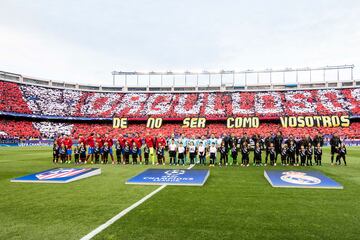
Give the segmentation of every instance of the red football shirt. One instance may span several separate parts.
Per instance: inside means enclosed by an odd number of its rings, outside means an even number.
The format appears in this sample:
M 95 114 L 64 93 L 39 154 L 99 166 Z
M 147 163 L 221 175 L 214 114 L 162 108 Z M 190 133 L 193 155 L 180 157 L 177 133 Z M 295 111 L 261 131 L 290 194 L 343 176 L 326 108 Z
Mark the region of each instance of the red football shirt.
M 107 138 L 106 137 L 105 142 L 107 142 L 109 147 L 111 148 L 113 145 L 113 139 L 111 138 Z
M 64 143 L 64 144 L 67 149 L 71 149 L 73 144 L 72 139 L 70 138 L 66 138 L 63 143 Z
M 64 141 L 64 139 L 60 137 L 59 138 L 58 137 L 56 141 L 58 145 L 60 147 Z
M 94 137 L 93 136 L 89 136 L 86 141 L 87 143 L 87 145 L 90 145 L 88 146 L 93 148 L 95 145 Z
M 101 148 L 103 146 L 104 142 L 103 138 L 100 137 L 99 139 L 98 136 L 95 140 L 96 143 L 98 143 L 98 146 Z
M 125 142 L 128 142 L 129 146 L 132 146 L 133 140 L 132 138 L 125 138 Z
M 154 139 L 153 138 L 149 136 L 150 137 L 146 137 L 145 140 L 145 142 L 149 148 L 154 147 Z
M 122 137 L 123 138 L 118 138 L 118 143 L 121 145 L 122 149 L 125 145 L 126 139 Z
M 163 147 L 164 146 L 166 145 L 166 141 L 165 138 L 161 137 L 162 138 L 157 138 L 156 141 L 156 146 L 159 146 L 159 143 L 161 143 Z
M 83 143 L 85 146 L 85 139 L 82 135 L 80 138 L 79 136 L 78 142 L 79 144 Z
M 134 141 L 132 142 L 135 142 L 138 148 L 141 148 L 142 144 L 142 138 L 138 137 L 136 138 L 131 139 Z

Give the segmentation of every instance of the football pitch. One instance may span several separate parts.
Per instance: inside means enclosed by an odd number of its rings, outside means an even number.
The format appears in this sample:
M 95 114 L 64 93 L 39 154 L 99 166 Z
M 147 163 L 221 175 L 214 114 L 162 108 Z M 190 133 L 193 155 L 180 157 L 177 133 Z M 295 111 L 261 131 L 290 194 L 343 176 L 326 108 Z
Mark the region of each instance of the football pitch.
M 272 188 L 263 175 L 264 169 L 304 169 L 300 167 L 249 167 L 245 168 L 237 166 L 219 167 L 210 167 L 210 176 L 203 187 L 177 186 L 168 186 L 149 199 L 99 234 L 93 239 L 261 239 L 360 239 L 360 147 L 348 147 L 347 166 L 330 166 L 329 148 L 324 148 L 323 166 L 319 167 L 314 166 L 304 168 L 320 171 L 343 185 L 344 190 Z M 0 239 L 79 239 L 159 187 L 158 186 L 125 185 L 126 180 L 152 166 L 138 165 L 96 165 L 102 169 L 102 175 L 66 184 L 10 183 L 12 178 L 53 168 L 51 147 L 23 147 L 21 148 L 0 148 Z M 167 165 L 156 168 L 172 168 Z M 194 169 L 209 167 L 195 166 Z

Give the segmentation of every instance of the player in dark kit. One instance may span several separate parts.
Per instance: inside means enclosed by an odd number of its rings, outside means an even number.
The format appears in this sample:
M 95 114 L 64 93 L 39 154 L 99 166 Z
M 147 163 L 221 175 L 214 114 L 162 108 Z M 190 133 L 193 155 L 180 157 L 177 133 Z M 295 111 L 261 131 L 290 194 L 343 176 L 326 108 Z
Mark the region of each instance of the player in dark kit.
M 314 150 L 314 158 L 316 165 L 321 165 L 322 155 L 322 147 L 324 144 L 324 140 L 323 136 L 319 131 L 318 135 L 313 138 Z
M 124 164 L 129 164 L 130 148 L 128 140 L 127 142 L 126 140 L 125 145 L 123 149 L 124 153 L 123 151 L 124 159 Z
M 337 152 L 338 154 L 338 149 L 341 143 L 341 141 L 338 135 L 337 134 L 336 132 L 331 139 L 330 141 L 331 151 L 331 165 L 333 165 L 334 156 Z
M 300 165 L 302 166 L 306 166 L 306 150 L 304 146 L 302 145 L 299 151 L 300 159 L 300 163 L 301 161 Z
M 306 151 L 307 161 L 307 165 L 312 166 L 312 162 L 313 150 L 311 143 L 309 141 Z
M 293 134 L 290 134 L 288 138 L 285 142 L 285 145 L 286 143 L 289 148 L 289 146 L 291 141 L 295 142 L 295 138 L 294 138 Z
M 238 140 L 234 135 L 233 132 L 230 136 L 229 143 L 230 148 L 232 148 L 235 144 L 235 148 L 236 146 L 237 148 Z
M 305 149 L 309 144 L 309 143 L 313 144 L 313 141 L 307 133 L 301 141 L 301 145 L 304 145 Z
M 265 144 L 264 142 L 265 146 L 266 153 L 265 160 L 265 165 L 267 164 L 269 155 L 270 155 L 270 146 L 273 142 L 274 139 L 271 132 L 269 136 L 265 138 Z
M 59 147 L 56 141 L 55 141 L 53 145 L 53 163 L 57 163 L 59 158 Z
M 79 164 L 80 154 L 80 146 L 78 145 L 79 146 L 75 146 L 74 151 L 74 158 L 75 164 Z M 84 144 L 83 141 L 82 144 Z
M 242 166 L 247 166 L 248 168 L 249 164 L 249 147 L 247 142 L 244 142 L 241 148 L 242 158 Z
M 299 142 L 299 149 L 301 149 L 301 146 L 305 146 L 304 147 L 306 151 L 309 145 L 310 142 L 311 146 L 313 142 L 312 140 L 308 134 L 306 134 Z M 301 155 L 299 151 L 299 155 L 301 159 Z
M 115 144 L 115 149 L 117 164 L 120 164 L 121 162 L 122 147 L 119 141 L 118 140 Z
M 254 161 L 256 166 L 260 166 L 261 164 L 262 159 L 261 155 L 261 151 L 260 142 L 257 142 L 254 149 Z
M 296 165 L 299 166 L 300 151 L 302 143 L 302 140 L 299 140 L 295 142 L 295 146 L 296 152 L 295 150 L 296 159 L 295 157 L 296 163 Z
M 275 164 L 277 161 L 278 155 L 281 155 L 283 139 L 284 139 L 281 132 L 279 131 L 275 137 L 274 140 L 274 146 L 276 154 L 275 159 Z
M 137 164 L 138 152 L 138 148 L 136 143 L 134 141 L 133 144 L 131 151 L 132 159 L 132 164 Z
M 245 132 L 242 138 L 239 139 L 240 148 L 242 145 L 243 147 L 243 143 L 246 142 L 248 144 L 250 144 L 250 139 L 247 134 L 246 132 Z
M 80 145 L 80 162 L 86 163 L 86 156 L 87 158 L 86 153 L 86 148 L 84 144 L 82 142 Z
M 313 142 L 315 149 L 318 145 L 319 143 L 321 148 L 322 146 L 323 148 L 324 143 L 324 139 L 322 134 L 319 132 L 318 135 L 313 138 Z
M 341 144 L 339 148 L 338 149 L 338 154 L 336 159 L 336 163 L 339 165 L 341 164 L 341 160 L 342 158 L 345 166 L 347 165 L 346 160 L 346 156 L 347 152 L 345 144 Z
M 235 141 L 232 145 L 231 151 L 231 155 L 233 162 L 234 165 L 238 165 L 237 164 L 238 150 L 236 146 L 236 145 Z
M 165 165 L 164 152 L 164 148 L 161 142 L 160 143 L 159 141 L 158 146 L 156 150 L 156 153 L 158 161 L 158 165 L 159 163 L 161 166 L 161 164 Z
M 65 157 L 67 157 L 66 152 L 66 148 L 64 143 L 63 142 L 59 150 L 59 154 L 61 161 L 61 163 L 65 163 L 67 158 Z
M 98 164 L 100 161 L 100 148 L 98 144 L 99 143 L 96 143 L 94 148 L 92 148 L 92 152 L 94 156 L 95 160 L 95 164 Z
M 224 160 L 224 165 L 228 165 L 228 156 L 229 150 L 231 147 L 230 143 L 231 141 L 231 137 L 229 135 L 225 135 L 223 138 L 224 145 L 225 149 Z M 221 161 L 220 162 L 221 164 Z
M 102 163 L 103 161 L 103 152 L 104 138 L 103 139 L 99 133 L 98 133 L 96 138 L 95 139 L 95 143 L 97 143 L 100 149 L 100 156 Z
M 261 138 L 260 135 L 256 134 L 254 134 L 251 139 L 252 139 L 252 140 L 255 146 L 256 144 L 256 143 L 260 142 L 259 143 L 261 142 Z
M 110 149 L 108 144 L 105 140 L 104 145 L 102 149 L 103 151 L 103 163 L 106 164 L 108 163 L 108 158 L 110 151 Z
M 147 144 L 145 144 L 144 149 L 144 155 L 145 163 L 147 166 L 149 162 L 150 150 L 150 149 Z
M 290 142 L 293 142 L 294 145 L 296 145 L 296 141 L 293 135 L 294 134 L 290 134 L 286 141 L 285 140 L 285 145 L 286 143 L 288 150 L 290 146 Z M 286 163 L 289 164 L 290 162 L 290 156 L 288 153 Z
M 298 161 L 299 160 L 295 161 L 295 155 L 297 152 L 297 147 L 294 143 L 294 141 L 290 141 L 288 148 L 288 160 L 287 164 L 294 165 L 298 165 Z
M 289 163 L 287 162 L 288 158 L 288 149 L 287 144 L 283 144 L 282 146 L 281 153 L 281 162 L 282 166 L 288 165 Z
M 274 146 L 274 145 L 275 144 L 271 143 L 269 148 L 270 164 L 272 166 L 276 166 L 276 161 L 275 163 L 276 157 L 276 152 Z
M 322 148 L 320 143 L 317 143 L 317 147 L 316 145 L 314 152 L 314 157 L 316 165 L 321 166 L 322 156 Z
M 80 159 L 80 147 L 82 143 L 84 147 L 85 145 L 86 147 L 86 141 L 85 137 L 81 134 L 79 134 L 78 139 L 78 145 L 75 147 L 74 152 L 75 163 L 78 164 Z
M 225 146 L 225 142 L 223 141 L 221 144 L 220 149 L 219 147 L 220 153 L 220 164 L 218 165 L 222 166 L 224 160 L 224 165 L 227 158 L 226 156 L 227 154 L 227 150 Z

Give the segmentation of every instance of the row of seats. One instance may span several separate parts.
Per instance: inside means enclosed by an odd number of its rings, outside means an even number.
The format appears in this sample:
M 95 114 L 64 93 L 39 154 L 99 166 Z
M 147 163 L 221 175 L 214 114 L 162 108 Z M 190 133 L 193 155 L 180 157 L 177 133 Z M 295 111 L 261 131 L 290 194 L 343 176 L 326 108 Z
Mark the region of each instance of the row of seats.
M 187 93 L 114 93 L 101 93 L 59 89 L 12 83 L 0 81 L 0 86 L 2 90 L 0 98 L 0 111 L 64 117 L 106 117 L 121 116 L 135 118 L 159 117 L 172 118 L 181 118 L 195 116 L 201 116 L 211 118 L 224 118 L 228 116 L 254 116 L 274 118 L 281 116 L 318 115 L 360 115 L 360 88 L 287 91 L 245 92 Z
M 347 128 L 336 127 L 334 128 L 318 128 L 314 127 L 310 128 L 284 128 L 280 126 L 280 124 L 271 123 L 267 124 L 261 124 L 259 128 L 250 128 L 228 129 L 226 128 L 225 124 L 215 123 L 206 124 L 206 128 L 183 128 L 180 124 L 166 123 L 159 129 L 147 129 L 145 123 L 136 124 L 130 123 L 128 129 L 113 129 L 111 123 L 98 124 L 90 123 L 77 123 L 41 122 L 35 122 L 20 120 L 0 120 L 0 133 L 2 132 L 8 136 L 13 137 L 23 137 L 27 138 L 34 137 L 53 137 L 60 133 L 64 134 L 75 135 L 82 134 L 86 135 L 91 132 L 103 134 L 109 133 L 111 137 L 117 137 L 121 134 L 133 133 L 137 132 L 143 135 L 147 132 L 153 135 L 163 134 L 165 136 L 169 136 L 173 133 L 180 134 L 185 134 L 189 136 L 195 135 L 198 136 L 214 134 L 217 136 L 233 133 L 238 136 L 240 136 L 246 131 L 249 135 L 258 134 L 265 137 L 270 132 L 282 131 L 285 136 L 292 134 L 300 137 L 309 134 L 313 136 L 319 132 L 323 133 L 325 135 L 331 135 L 334 133 L 338 133 L 341 137 L 356 138 L 360 138 L 360 123 L 358 122 L 353 123 Z

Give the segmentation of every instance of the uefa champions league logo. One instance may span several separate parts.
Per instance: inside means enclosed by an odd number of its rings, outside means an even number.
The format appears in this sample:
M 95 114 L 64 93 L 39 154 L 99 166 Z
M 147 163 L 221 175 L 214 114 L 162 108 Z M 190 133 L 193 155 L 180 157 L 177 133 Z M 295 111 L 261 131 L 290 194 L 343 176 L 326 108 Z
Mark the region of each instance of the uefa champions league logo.
M 288 172 L 284 172 L 281 174 L 284 174 L 280 177 L 282 181 L 283 181 L 294 184 L 305 185 L 315 185 L 321 183 L 321 180 L 318 178 L 311 176 L 310 176 L 303 172 L 289 171 Z
M 179 183 L 189 181 L 193 181 L 194 179 L 194 177 L 188 176 L 186 176 L 188 172 L 186 170 L 178 169 L 171 169 L 167 170 L 163 169 L 165 170 L 160 170 L 158 174 L 154 174 L 154 176 L 144 176 L 143 179 L 147 181 L 157 182 L 172 183 Z
M 178 182 L 187 181 L 191 181 L 195 178 L 191 177 L 183 177 L 186 176 L 186 170 L 180 170 L 175 169 L 173 170 L 164 170 L 164 172 L 161 172 L 161 174 L 157 176 L 145 176 L 143 179 L 147 181 L 160 182 L 167 182 L 171 183 Z
M 171 176 L 175 176 L 185 174 L 185 170 L 168 170 L 164 172 L 166 175 L 170 177 Z

